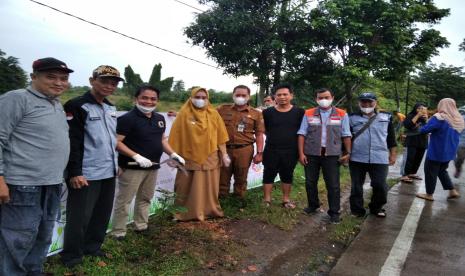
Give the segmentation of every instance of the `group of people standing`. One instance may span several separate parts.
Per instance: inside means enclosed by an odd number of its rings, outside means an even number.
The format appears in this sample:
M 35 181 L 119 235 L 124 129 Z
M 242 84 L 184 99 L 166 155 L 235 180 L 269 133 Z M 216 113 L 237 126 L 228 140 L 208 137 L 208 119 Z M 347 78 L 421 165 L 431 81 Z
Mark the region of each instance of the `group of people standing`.
M 449 98 L 444 98 L 438 103 L 437 112 L 429 119 L 427 107 L 424 103 L 417 103 L 406 117 L 403 123 L 405 130 L 405 136 L 406 156 L 401 179 L 400 180 L 405 183 L 412 183 L 416 180 L 423 180 L 417 174 L 426 150 L 426 156 L 424 164 L 425 189 L 427 193 L 417 193 L 417 197 L 430 201 L 434 200 L 433 196 L 438 178 L 444 189 L 449 191 L 448 199 L 456 198 L 460 196 L 451 179 L 447 171 L 450 161 L 455 160 L 455 164 L 456 170 L 454 175 L 457 179 L 460 176 L 464 157 L 462 153 L 465 142 L 465 132 L 463 131 L 465 127 L 464 118 L 459 112 L 453 99 Z
M 55 222 L 59 216 L 62 185 L 64 179 L 68 189 L 63 249 L 61 259 L 65 266 L 72 267 L 81 263 L 84 256 L 106 257 L 101 247 L 105 238 L 110 217 L 114 206 L 112 235 L 116 238 L 125 238 L 129 206 L 135 196 L 134 230 L 141 233 L 147 229 L 149 207 L 154 194 L 154 186 L 162 152 L 169 154 L 172 166 L 182 166 L 186 162 L 170 146 L 164 134 L 166 126 L 164 117 L 154 111 L 158 102 L 160 91 L 155 87 L 143 85 L 135 91 L 135 107 L 117 119 L 116 107 L 106 98 L 114 93 L 122 79 L 118 70 L 112 66 L 102 65 L 93 70 L 89 82 L 92 88 L 84 94 L 68 101 L 63 107 L 58 98 L 69 86 L 69 74 L 74 71 L 63 62 L 53 57 L 35 60 L 32 66 L 31 83 L 27 88 L 8 92 L 0 97 L 0 108 L 2 115 L 0 122 L 0 275 L 41 275 L 43 266 L 51 241 Z M 119 191 L 114 205 L 116 178 L 119 177 Z
M 112 211 L 114 215 L 111 236 L 118 240 L 125 239 L 130 205 L 134 198 L 134 232 L 142 233 L 148 230 L 148 214 L 162 154 L 169 155 L 168 165 L 178 168 L 175 181 L 176 205 L 186 208 L 174 216 L 179 221 L 200 220 L 224 216 L 219 198 L 231 196 L 238 198 L 242 208 L 246 207 L 247 174 L 251 163 L 263 163 L 263 204 L 268 208 L 272 203 L 271 192 L 278 174 L 281 181 L 283 208 L 296 209 L 290 197 L 295 167 L 299 161 L 305 168 L 308 205 L 303 211 L 308 214 L 320 212 L 320 203 L 317 186 L 321 168 L 327 191 L 330 223 L 340 223 L 340 189 L 339 170 L 341 164 L 348 164 L 352 183 L 350 204 L 352 215 L 365 216 L 362 187 L 368 172 L 373 190 L 369 212 L 379 217 L 387 216 L 383 206 L 387 200 L 387 168 L 396 161 L 396 140 L 391 114 L 377 110 L 377 99 L 374 93 L 362 93 L 358 98 L 359 112 L 349 114 L 333 105 L 334 93 L 326 87 L 315 91 L 316 107 L 305 110 L 292 104 L 294 94 L 291 86 L 282 84 L 274 88 L 273 97 L 265 98 L 265 106 L 259 110 L 249 106 L 250 89 L 242 84 L 233 88 L 232 103 L 215 108 L 210 104 L 208 89 L 197 87 L 176 115 L 169 137 L 165 136 L 166 124 L 163 116 L 155 112 L 161 91 L 150 85 L 141 85 L 134 93 L 135 107 L 118 118 L 115 106 L 106 98 L 113 93 L 122 79 L 118 70 L 112 66 L 102 65 L 96 68 L 89 79 L 91 87 L 88 92 L 70 100 L 63 107 L 57 98 L 69 87 L 69 74 L 73 72 L 65 63 L 54 58 L 42 58 L 32 64 L 31 84 L 26 88 L 8 92 L 0 97 L 2 116 L 0 123 L 0 275 L 40 275 L 52 236 L 52 231 L 60 209 L 61 186 L 64 178 L 68 189 L 62 263 L 69 268 L 81 263 L 84 255 L 105 257 L 102 247 Z M 459 196 L 447 175 L 447 164 L 456 154 L 459 133 L 464 129 L 463 117 L 459 116 L 453 99 L 443 99 L 438 106 L 438 112 L 427 123 L 422 106 L 416 106 L 404 123 L 413 133 L 407 139 L 418 139 L 424 143 L 408 141 L 408 160 L 414 160 L 406 168 L 403 180 L 414 178 L 427 143 L 424 133 L 432 133 L 425 165 L 427 193 L 417 195 L 431 201 L 437 176 L 453 198 Z M 233 176 L 233 194 L 229 193 Z M 119 190 L 115 198 L 116 178 Z

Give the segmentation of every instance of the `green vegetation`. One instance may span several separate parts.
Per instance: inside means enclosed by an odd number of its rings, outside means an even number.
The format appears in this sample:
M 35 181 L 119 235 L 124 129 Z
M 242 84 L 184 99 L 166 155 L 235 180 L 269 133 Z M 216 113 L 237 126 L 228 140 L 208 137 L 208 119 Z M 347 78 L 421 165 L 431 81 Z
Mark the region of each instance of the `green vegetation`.
M 244 245 L 231 240 L 222 225 L 225 220 L 236 219 L 257 219 L 286 230 L 290 231 L 297 222 L 298 217 L 306 203 L 303 167 L 299 165 L 295 171 L 295 182 L 293 186 L 292 199 L 296 201 L 298 207 L 294 210 L 285 209 L 280 206 L 281 200 L 281 193 L 277 188 L 273 192 L 274 205 L 269 208 L 264 207 L 262 203 L 262 192 L 261 187 L 248 191 L 247 199 L 248 205 L 243 211 L 238 207 L 237 202 L 234 198 L 229 198 L 221 202 L 226 218 L 202 223 L 198 222 L 176 223 L 171 220 L 171 215 L 173 210 L 170 206 L 171 199 L 168 194 L 166 201 L 162 202 L 164 212 L 158 213 L 150 218 L 149 232 L 142 234 L 137 234 L 130 230 L 125 240 L 117 241 L 108 237 L 103 245 L 108 254 L 107 258 L 101 258 L 85 257 L 84 263 L 71 270 L 67 269 L 60 264 L 59 256 L 50 257 L 46 265 L 46 271 L 61 275 L 72 272 L 77 274 L 98 275 L 130 274 L 135 275 L 177 275 L 203 268 L 218 266 L 228 270 L 234 269 L 239 260 L 245 257 L 246 251 Z M 347 187 L 349 181 L 347 168 L 341 167 L 342 186 Z M 319 186 L 323 203 L 325 205 L 325 189 L 322 181 Z
M 6 53 L 0 50 L 0 94 L 8 91 L 25 87 L 27 79 L 26 73 L 19 65 L 19 61 L 17 58 L 10 56 L 6 56 Z
M 281 208 L 282 198 L 282 194 L 279 182 L 274 185 L 272 193 L 272 206 L 266 207 L 263 203 L 263 193 L 261 187 L 249 190 L 246 197 L 247 207 L 241 209 L 238 199 L 231 197 L 222 200 L 221 203 L 226 217 L 236 219 L 257 219 L 285 230 L 291 230 L 299 220 L 299 215 L 302 214 L 302 209 L 307 206 L 307 200 L 305 188 L 305 180 L 304 167 L 299 164 L 296 168 L 294 174 L 294 180 L 291 195 L 291 199 L 295 202 L 297 206 L 294 210 Z M 341 166 L 341 190 L 350 186 L 350 178 L 348 168 Z M 323 179 L 320 178 L 318 186 L 320 197 L 321 204 L 327 204 L 326 191 Z
M 286 0 L 254 1 L 203 0 L 210 8 L 206 11 L 198 14 L 194 22 L 185 29 L 185 33 L 193 45 L 204 47 L 209 56 L 223 68 L 225 74 L 236 76 L 252 74 L 260 86 L 260 99 L 270 91 L 270 87 L 284 80 L 294 85 L 301 105 L 311 104 L 312 97 L 308 97 L 308 93 L 319 87 L 330 87 L 336 92 L 337 98 L 345 97 L 345 106 L 351 110 L 355 97 L 360 90 L 366 87 L 371 76 L 397 86 L 396 83 L 404 83 L 418 67 L 427 63 L 430 58 L 438 54 L 438 50 L 450 44 L 433 26 L 449 15 L 449 9 L 438 8 L 432 1 L 404 0 L 400 1 L 344 0 L 331 0 L 317 1 L 316 5 L 300 1 Z M 394 102 L 400 106 L 400 89 L 394 89 Z M 417 25 L 423 26 L 420 30 Z

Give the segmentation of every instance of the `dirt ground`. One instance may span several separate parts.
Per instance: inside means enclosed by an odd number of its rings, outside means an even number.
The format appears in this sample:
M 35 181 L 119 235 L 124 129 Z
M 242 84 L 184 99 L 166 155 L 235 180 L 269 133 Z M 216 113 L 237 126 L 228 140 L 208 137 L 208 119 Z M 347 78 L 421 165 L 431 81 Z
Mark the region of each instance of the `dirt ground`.
M 219 266 L 209 266 L 203 269 L 187 274 L 192 275 L 278 275 L 328 275 L 330 270 L 344 250 L 346 245 L 331 238 L 331 233 L 336 226 L 329 223 L 329 218 L 324 211 L 311 216 L 302 213 L 298 224 L 290 231 L 282 230 L 274 226 L 255 220 L 229 220 L 219 224 L 222 231 L 235 242 L 242 245 L 244 249 L 233 269 Z M 347 209 L 348 196 L 350 191 L 347 189 L 342 192 L 342 208 Z

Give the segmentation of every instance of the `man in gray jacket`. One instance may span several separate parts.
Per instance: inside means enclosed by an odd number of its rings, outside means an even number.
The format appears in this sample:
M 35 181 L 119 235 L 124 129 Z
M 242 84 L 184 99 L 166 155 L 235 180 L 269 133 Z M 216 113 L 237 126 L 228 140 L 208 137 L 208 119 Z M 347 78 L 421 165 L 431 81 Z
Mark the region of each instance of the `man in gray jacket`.
M 63 174 L 69 155 L 69 148 L 68 127 L 62 105 L 57 98 L 69 87 L 68 76 L 73 70 L 69 69 L 65 63 L 54 58 L 44 58 L 35 61 L 32 65 L 33 69 L 31 85 L 26 88 L 8 92 L 0 97 L 0 108 L 2 116 L 0 122 L 0 275 L 38 275 L 42 273 L 42 268 L 52 237 L 53 227 L 59 211 L 61 188 L 63 181 Z
M 64 105 L 68 122 L 70 128 L 69 133 L 71 148 L 70 156 L 67 168 L 67 177 L 68 195 L 66 213 L 66 220 L 63 249 L 61 253 L 63 264 L 68 267 L 72 267 L 82 262 L 83 255 L 97 256 L 104 257 L 105 253 L 101 249 L 106 233 L 112 210 L 115 190 L 115 179 L 118 169 L 116 147 L 117 143 L 116 134 L 116 107 L 108 101 L 107 97 L 113 93 L 122 79 L 118 70 L 111 66 L 103 65 L 95 69 L 89 80 L 91 85 L 91 90 L 81 96 L 72 99 Z
M 397 146 L 395 136 L 395 131 L 391 114 L 384 112 L 379 112 L 375 109 L 377 105 L 377 99 L 375 94 L 368 92 L 362 94 L 358 97 L 360 112 L 349 115 L 350 121 L 350 126 L 353 133 L 352 148 L 349 165 L 352 184 L 351 188 L 350 203 L 351 212 L 355 216 L 363 217 L 366 213 L 364 206 L 363 189 L 367 172 L 370 177 L 370 183 L 373 190 L 369 205 L 370 213 L 382 218 L 386 217 L 386 213 L 383 207 L 387 200 L 388 186 L 386 182 L 389 165 L 395 164 Z

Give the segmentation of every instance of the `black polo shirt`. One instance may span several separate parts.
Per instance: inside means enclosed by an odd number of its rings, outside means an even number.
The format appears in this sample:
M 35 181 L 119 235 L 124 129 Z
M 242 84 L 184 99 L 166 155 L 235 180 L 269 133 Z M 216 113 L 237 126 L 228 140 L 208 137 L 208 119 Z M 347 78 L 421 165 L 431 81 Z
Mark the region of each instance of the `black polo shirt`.
M 153 162 L 160 163 L 160 158 L 163 152 L 162 142 L 163 134 L 165 131 L 166 125 L 164 117 L 156 112 L 152 112 L 151 118 L 149 118 L 135 107 L 132 110 L 119 117 L 117 121 L 117 134 L 125 136 L 125 138 L 122 142 L 132 150 L 144 157 L 149 159 Z M 132 158 L 119 153 L 118 163 L 121 168 L 144 169 L 136 165 L 128 165 L 127 162 L 135 162 Z M 147 169 L 156 169 L 160 168 L 159 164 Z

